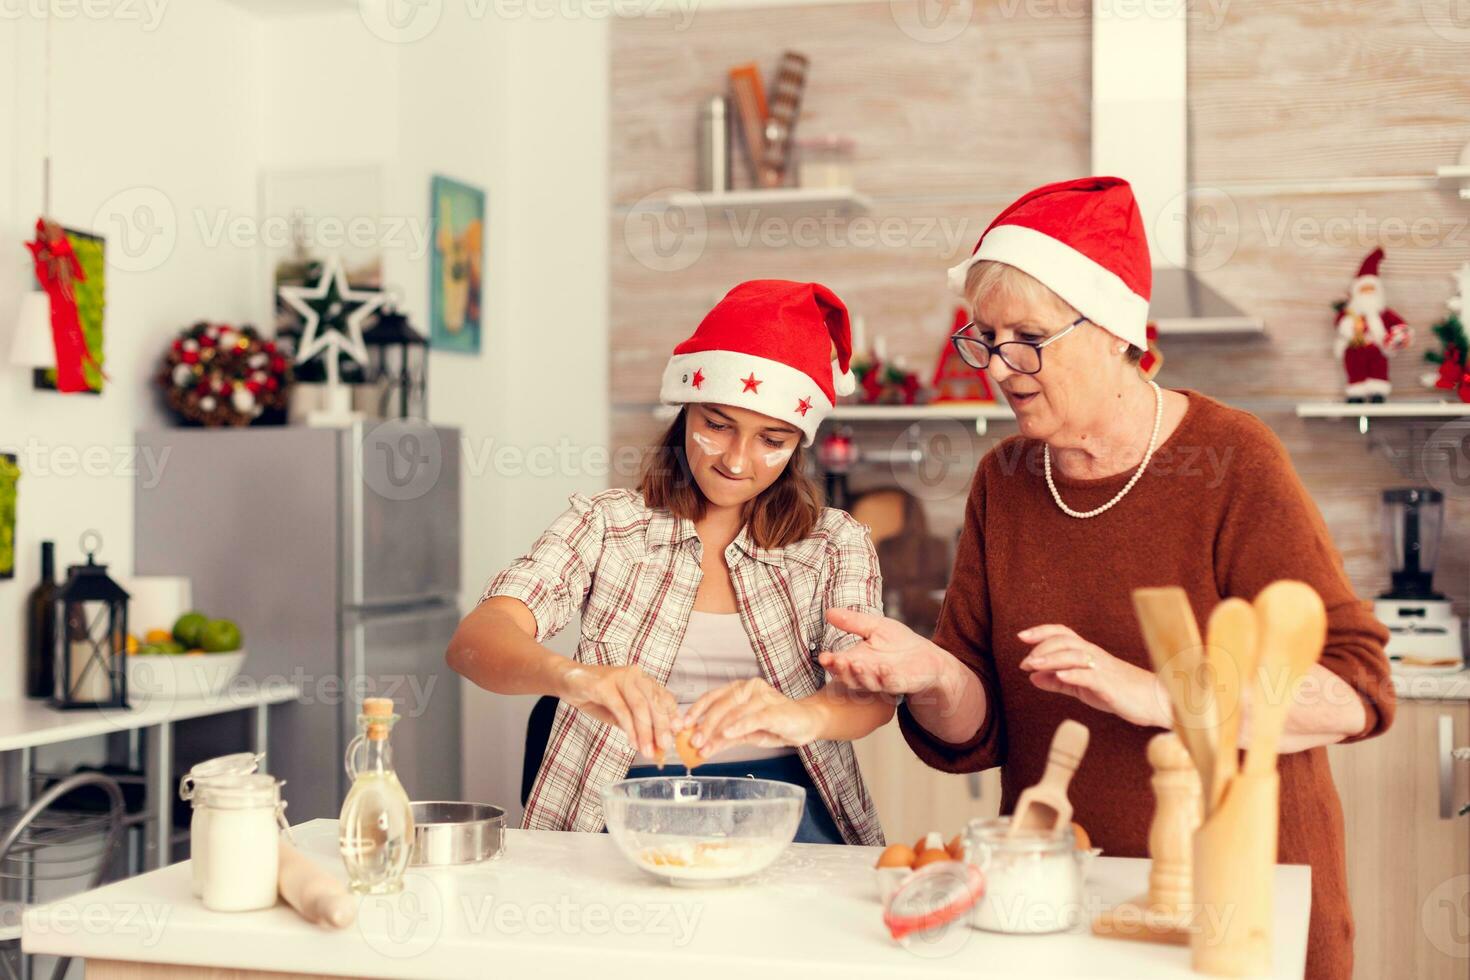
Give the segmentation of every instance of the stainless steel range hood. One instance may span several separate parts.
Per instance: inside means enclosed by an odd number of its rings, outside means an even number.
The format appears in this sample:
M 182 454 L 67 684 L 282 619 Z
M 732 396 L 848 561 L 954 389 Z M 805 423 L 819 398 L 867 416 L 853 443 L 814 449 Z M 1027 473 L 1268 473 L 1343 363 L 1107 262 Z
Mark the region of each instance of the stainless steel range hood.
M 1190 268 L 1188 236 L 1187 3 L 1183 0 L 1166 3 L 1135 4 L 1109 0 L 1092 0 L 1092 173 L 1122 177 L 1132 184 L 1148 233 L 1153 265 L 1153 293 L 1149 313 L 1162 334 L 1261 332 L 1265 326 L 1259 318 L 1249 315 L 1198 278 Z

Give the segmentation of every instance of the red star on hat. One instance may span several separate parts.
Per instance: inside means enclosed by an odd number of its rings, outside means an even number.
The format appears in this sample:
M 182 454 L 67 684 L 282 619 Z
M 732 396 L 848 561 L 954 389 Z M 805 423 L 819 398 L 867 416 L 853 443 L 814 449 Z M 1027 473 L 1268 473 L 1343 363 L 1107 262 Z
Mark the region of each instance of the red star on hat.
M 810 397 L 800 399 L 796 407 L 795 411 L 804 417 L 813 405 Z
M 705 378 L 701 369 L 696 369 L 691 382 L 696 389 L 700 389 Z
M 749 392 L 753 392 L 758 393 L 758 388 L 762 381 L 755 379 L 753 372 L 752 372 L 746 379 L 742 379 L 744 386 L 742 393 Z

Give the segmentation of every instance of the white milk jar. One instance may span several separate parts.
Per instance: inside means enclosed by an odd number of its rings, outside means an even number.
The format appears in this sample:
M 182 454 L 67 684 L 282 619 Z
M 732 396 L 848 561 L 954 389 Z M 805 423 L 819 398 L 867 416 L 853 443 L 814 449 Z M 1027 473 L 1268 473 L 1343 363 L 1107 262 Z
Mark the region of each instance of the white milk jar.
M 202 892 L 203 905 L 210 910 L 223 912 L 246 911 L 271 907 L 276 902 L 279 849 L 279 821 L 281 817 L 280 783 L 272 776 L 258 773 L 249 775 L 224 776 L 206 780 L 195 795 L 201 809 L 207 811 L 208 828 Z
M 190 854 L 192 890 L 196 897 L 202 896 L 202 887 L 207 861 L 208 811 L 200 806 L 197 796 L 200 787 L 206 780 L 223 776 L 251 774 L 257 772 L 266 753 L 243 752 L 212 758 L 196 764 L 181 778 L 179 790 L 180 799 L 191 802 L 192 808 L 190 828 Z

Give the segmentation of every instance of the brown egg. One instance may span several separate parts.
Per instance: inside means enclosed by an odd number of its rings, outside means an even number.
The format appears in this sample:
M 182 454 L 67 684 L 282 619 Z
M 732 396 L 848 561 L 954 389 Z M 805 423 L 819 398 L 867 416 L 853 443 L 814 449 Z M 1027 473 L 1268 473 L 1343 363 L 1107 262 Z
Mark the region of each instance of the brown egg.
M 948 861 L 952 859 L 949 853 L 942 848 L 926 850 L 919 854 L 915 860 L 913 867 L 917 870 L 929 864 L 941 861 Z
M 894 844 L 887 847 L 880 856 L 876 865 L 877 868 L 912 868 L 915 858 L 915 852 L 904 844 Z
M 676 751 L 681 761 L 687 769 L 691 770 L 704 763 L 706 759 L 692 744 L 691 740 L 693 733 L 693 729 L 684 729 L 676 734 Z
M 948 842 L 945 849 L 952 859 L 957 860 L 962 860 L 964 856 L 964 850 L 961 835 L 957 834 Z
M 1090 850 L 1092 846 L 1089 835 L 1080 823 L 1073 822 L 1072 827 L 1076 841 L 1075 846 L 1077 850 Z

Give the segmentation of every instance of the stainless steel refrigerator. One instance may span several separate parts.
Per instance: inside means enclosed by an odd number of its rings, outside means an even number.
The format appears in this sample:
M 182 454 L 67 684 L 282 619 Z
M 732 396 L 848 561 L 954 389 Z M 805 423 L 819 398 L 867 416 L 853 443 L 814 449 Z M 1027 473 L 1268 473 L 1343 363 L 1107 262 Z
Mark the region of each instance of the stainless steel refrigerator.
M 267 767 L 284 780 L 291 821 L 337 815 L 347 787 L 342 758 L 363 696 L 392 696 L 402 717 L 391 736 L 395 769 L 413 800 L 460 799 L 460 680 L 444 663 L 444 651 L 459 619 L 460 553 L 460 441 L 457 429 L 366 425 L 339 430 L 286 427 L 222 431 L 173 429 L 139 432 L 140 459 L 135 490 L 135 572 L 140 575 L 182 575 L 192 579 L 195 608 L 238 621 L 245 635 L 245 675 L 255 680 L 286 679 L 303 688 L 302 702 L 274 710 Z

